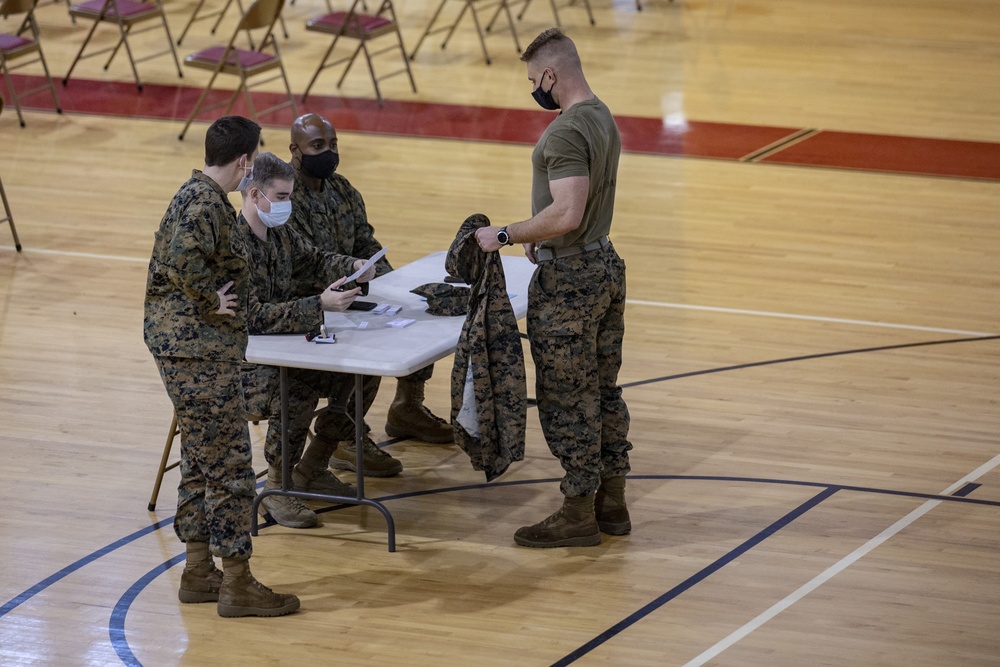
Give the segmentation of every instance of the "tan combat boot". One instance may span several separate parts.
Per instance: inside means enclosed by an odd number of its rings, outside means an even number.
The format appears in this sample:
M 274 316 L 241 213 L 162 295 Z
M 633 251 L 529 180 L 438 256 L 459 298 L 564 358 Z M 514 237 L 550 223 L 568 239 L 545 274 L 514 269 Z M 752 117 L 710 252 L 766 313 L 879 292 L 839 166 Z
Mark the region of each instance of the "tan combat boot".
M 263 498 L 258 507 L 258 512 L 265 518 L 269 515 L 277 524 L 291 528 L 310 528 L 317 525 L 318 519 L 315 513 L 297 498 L 285 496 L 271 495 Z M 281 489 L 281 472 L 277 467 L 269 466 L 267 477 L 264 490 Z
M 600 530 L 608 535 L 625 535 L 630 533 L 631 525 L 629 514 L 624 496 L 626 481 L 624 476 L 603 478 L 595 497 L 595 514 Z
M 214 602 L 219 599 L 219 592 L 223 578 L 223 573 L 216 567 L 210 554 L 208 542 L 187 542 L 186 547 L 186 564 L 182 573 L 178 596 L 181 603 L 191 603 Z
M 276 593 L 256 580 L 251 573 L 246 560 L 237 561 L 231 558 L 223 558 L 223 579 L 217 605 L 218 614 L 223 617 L 233 617 L 256 616 L 269 617 L 289 614 L 299 609 L 300 600 L 294 595 Z
M 370 437 L 366 436 L 364 441 L 363 454 L 364 475 L 372 477 L 389 477 L 399 474 L 402 470 L 401 462 L 382 450 L 374 444 Z M 336 447 L 329 461 L 331 468 L 356 472 L 356 445 L 354 440 L 337 441 Z
M 601 544 L 601 533 L 595 517 L 594 504 L 594 495 L 574 498 L 566 497 L 561 508 L 556 512 L 537 524 L 520 528 L 514 534 L 515 543 L 522 546 L 533 547 L 593 546 Z
M 357 497 L 357 490 L 354 486 L 339 479 L 328 469 L 328 462 L 338 443 L 328 441 L 310 434 L 310 441 L 300 461 L 292 471 L 292 484 L 294 490 L 331 495 L 353 497 Z
M 412 438 L 430 443 L 450 443 L 455 440 L 451 424 L 433 414 L 423 403 L 425 382 L 399 378 L 394 399 L 388 411 L 385 429 L 388 436 L 394 438 Z

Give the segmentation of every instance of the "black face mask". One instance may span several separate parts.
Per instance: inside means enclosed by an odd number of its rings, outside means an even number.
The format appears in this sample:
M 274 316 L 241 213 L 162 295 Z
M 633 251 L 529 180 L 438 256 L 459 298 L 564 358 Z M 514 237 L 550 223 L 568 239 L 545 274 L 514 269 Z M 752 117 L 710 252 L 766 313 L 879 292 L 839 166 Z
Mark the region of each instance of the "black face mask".
M 554 82 L 548 91 L 544 91 L 540 81 L 538 86 L 531 94 L 535 101 L 545 110 L 555 110 L 560 108 L 560 106 L 554 99 L 551 94 L 555 84 Z
M 331 151 L 325 151 L 316 155 L 302 154 L 301 159 L 301 165 L 306 173 L 315 178 L 322 180 L 328 179 L 336 170 L 339 163 L 339 153 Z

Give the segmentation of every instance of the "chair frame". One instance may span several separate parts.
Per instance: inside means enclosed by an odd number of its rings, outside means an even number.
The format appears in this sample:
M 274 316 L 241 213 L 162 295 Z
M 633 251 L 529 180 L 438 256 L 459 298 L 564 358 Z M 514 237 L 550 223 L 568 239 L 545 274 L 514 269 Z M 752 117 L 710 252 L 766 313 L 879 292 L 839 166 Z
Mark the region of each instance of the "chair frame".
M 177 422 L 176 410 L 174 411 L 157 472 L 147 509 L 151 512 L 155 509 L 164 474 L 180 465 L 180 460 L 168 464 L 174 440 L 181 434 Z M 337 394 L 327 397 L 327 406 L 314 410 L 311 419 L 326 411 L 346 415 L 353 423 L 354 417 L 348 409 L 350 400 L 354 394 L 354 383 L 344 382 Z M 248 420 L 255 425 L 262 421 L 266 421 L 266 417 L 258 415 L 248 415 Z M 264 476 L 268 470 L 265 469 L 255 475 L 258 479 Z
M 147 507 L 148 512 L 155 511 L 156 506 L 164 475 L 168 471 L 180 466 L 180 459 L 168 464 L 174 440 L 181 434 L 177 423 L 176 412 L 173 412 L 170 426 L 168 432 L 157 473 L 155 477 L 154 484 Z M 263 477 L 266 473 L 266 469 L 255 475 L 257 479 Z M 256 423 L 263 420 L 251 415 L 250 420 Z
M 7 17 L 26 14 L 14 37 L 21 37 L 25 31 L 30 29 L 31 39 L 28 43 L 11 49 L 5 52 L 0 51 L 0 69 L 3 73 L 21 128 L 26 126 L 19 100 L 49 88 L 57 113 L 62 114 L 62 109 L 40 44 L 40 32 L 34 14 L 38 0 L 1 0 L 0 5 L 0 15 Z M 47 83 L 18 93 L 15 89 L 10 72 L 38 62 L 41 63 Z M 25 61 L 12 66 L 10 63 L 32 53 L 37 54 L 37 58 Z
M 217 18 L 209 33 L 214 36 L 220 24 L 229 8 L 232 4 L 234 0 L 226 0 L 222 8 L 216 11 L 198 17 L 199 13 L 205 4 L 207 0 L 199 0 L 194 10 L 181 33 L 176 42 L 177 46 L 181 46 L 182 42 L 188 31 L 195 22 L 208 19 L 216 16 Z M 241 15 L 245 12 L 241 0 L 235 0 L 236 3 Z
M 321 21 L 332 13 L 307 21 L 306 30 L 333 35 L 333 40 L 306 88 L 301 98 L 304 104 L 310 91 L 323 70 L 342 64 L 347 63 L 337 83 L 339 89 L 359 54 L 364 53 L 370 75 L 375 89 L 378 105 L 382 108 L 384 101 L 379 82 L 387 78 L 404 73 L 408 76 L 413 92 L 417 93 L 417 89 L 399 27 L 392 0 L 383 0 L 376 14 L 365 14 L 357 11 L 359 6 L 365 8 L 364 0 L 353 0 L 351 7 L 335 31 Z M 398 48 L 402 57 L 404 67 L 378 77 L 373 66 L 373 58 Z M 341 37 L 358 40 L 358 44 L 351 55 L 329 62 L 328 61 Z M 373 52 L 368 49 L 367 42 L 389 34 L 396 35 L 396 44 L 382 48 Z M 369 32 L 361 24 L 361 17 L 374 17 L 386 19 L 388 23 Z
M 84 3 L 72 5 L 69 11 L 71 16 L 94 21 L 89 31 L 62 81 L 63 85 L 67 85 L 73 71 L 80 60 L 110 52 L 110 56 L 102 68 L 107 70 L 120 49 L 124 45 L 138 90 L 143 91 L 143 85 L 136 64 L 164 54 L 168 51 L 162 51 L 136 59 L 128 42 L 128 36 L 152 30 L 154 25 L 132 33 L 132 26 L 159 16 L 168 41 L 169 52 L 173 57 L 179 77 L 183 78 L 183 74 L 161 0 L 130 0 L 149 6 L 150 10 L 133 17 L 128 16 L 124 17 L 118 11 L 118 0 L 104 0 L 99 12 L 95 12 Z M 103 49 L 84 55 L 85 50 L 98 26 L 103 22 L 116 24 L 119 30 L 119 39 L 115 46 Z
M 279 19 L 285 0 L 255 0 L 243 15 L 218 61 L 201 60 L 196 57 L 203 51 L 187 56 L 184 61 L 185 65 L 211 71 L 212 75 L 187 119 L 178 139 L 182 140 L 195 117 L 201 112 L 222 106 L 222 102 L 203 109 L 203 105 L 219 73 L 239 76 L 240 84 L 226 104 L 224 114 L 228 114 L 242 91 L 252 118 L 256 121 L 259 116 L 290 106 L 296 116 L 297 109 L 280 54 L 280 50 L 274 34 L 274 27 Z M 280 74 L 254 85 L 260 85 L 279 79 L 283 81 L 289 100 L 257 112 L 252 101 L 248 78 L 276 68 Z M 252 30 L 262 29 L 266 30 L 258 48 L 251 46 L 250 51 L 262 54 L 269 45 L 274 49 L 274 56 L 265 63 L 244 68 L 238 56 L 248 50 L 239 49 L 235 44 L 241 33 L 246 32 L 249 37 Z
M 479 19 L 476 7 L 477 3 L 488 4 L 490 0 L 462 0 L 463 7 L 451 25 L 434 28 L 435 23 L 449 0 L 441 0 L 431 19 L 410 56 L 410 61 L 414 60 L 422 44 L 428 36 L 445 31 L 449 31 L 441 45 L 441 49 L 445 49 L 447 44 L 467 10 L 471 13 L 479 39 L 486 64 L 488 65 L 492 62 L 485 42 L 484 31 Z M 510 31 L 515 43 L 516 52 L 520 55 L 521 51 L 513 17 L 507 0 L 495 0 L 497 8 L 496 15 L 502 11 L 506 14 Z M 493 21 L 485 31 L 489 33 Z
M 5 217 L 0 219 L 0 223 L 8 222 L 15 242 L 16 251 L 21 252 L 22 248 L 17 234 L 9 204 L 3 186 L 2 179 L 0 179 L 0 200 L 2 200 L 5 213 Z M 0 115 L 2 115 L 4 104 L 4 99 L 0 95 Z
M 555 24 L 560 27 L 562 26 L 556 2 L 556 0 L 549 0 L 554 17 Z M 596 24 L 589 0 L 583 0 L 590 25 L 595 26 Z M 520 0 L 522 7 L 516 17 L 518 21 L 522 20 L 532 0 Z M 486 31 L 490 32 L 494 24 L 500 13 L 499 7 L 487 25 Z M 640 4 L 641 0 L 636 0 L 638 9 L 641 10 Z M 569 0 L 568 5 L 574 4 L 576 0 Z
M 199 0 L 191 16 L 185 26 L 181 34 L 177 40 L 176 44 L 180 46 L 189 29 L 196 22 L 214 17 L 218 17 L 210 30 L 210 34 L 214 36 L 225 15 L 228 11 L 234 0 L 227 0 L 221 9 L 198 17 L 198 15 L 207 0 Z M 279 16 L 279 19 L 285 39 L 290 37 L 284 22 L 284 18 Z M 245 11 L 241 0 L 235 0 L 237 6 L 242 17 Z M 328 7 L 331 0 L 326 0 Z

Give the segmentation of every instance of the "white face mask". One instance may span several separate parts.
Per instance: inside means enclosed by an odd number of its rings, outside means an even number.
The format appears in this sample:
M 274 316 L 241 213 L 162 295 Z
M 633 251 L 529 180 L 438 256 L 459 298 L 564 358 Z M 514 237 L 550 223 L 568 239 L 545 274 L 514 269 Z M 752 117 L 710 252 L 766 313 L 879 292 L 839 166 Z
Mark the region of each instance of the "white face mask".
M 285 223 L 291 215 L 292 209 L 291 201 L 282 201 L 272 202 L 261 192 L 261 196 L 271 204 L 271 208 L 270 212 L 265 212 L 256 207 L 258 215 L 260 219 L 266 227 L 271 228 L 279 227 Z
M 252 170 L 252 166 L 248 168 L 245 163 L 241 168 L 244 172 L 242 177 L 235 191 L 243 192 L 251 180 Z

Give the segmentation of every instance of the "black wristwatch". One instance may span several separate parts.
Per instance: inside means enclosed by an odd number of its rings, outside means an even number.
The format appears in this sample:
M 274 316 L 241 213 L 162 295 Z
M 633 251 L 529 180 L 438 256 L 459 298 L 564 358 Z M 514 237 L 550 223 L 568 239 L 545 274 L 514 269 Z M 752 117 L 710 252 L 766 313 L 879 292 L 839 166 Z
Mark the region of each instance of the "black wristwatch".
M 507 231 L 507 225 L 499 229 L 497 233 L 497 241 L 503 245 L 513 245 L 513 243 L 510 239 L 509 235 Z

